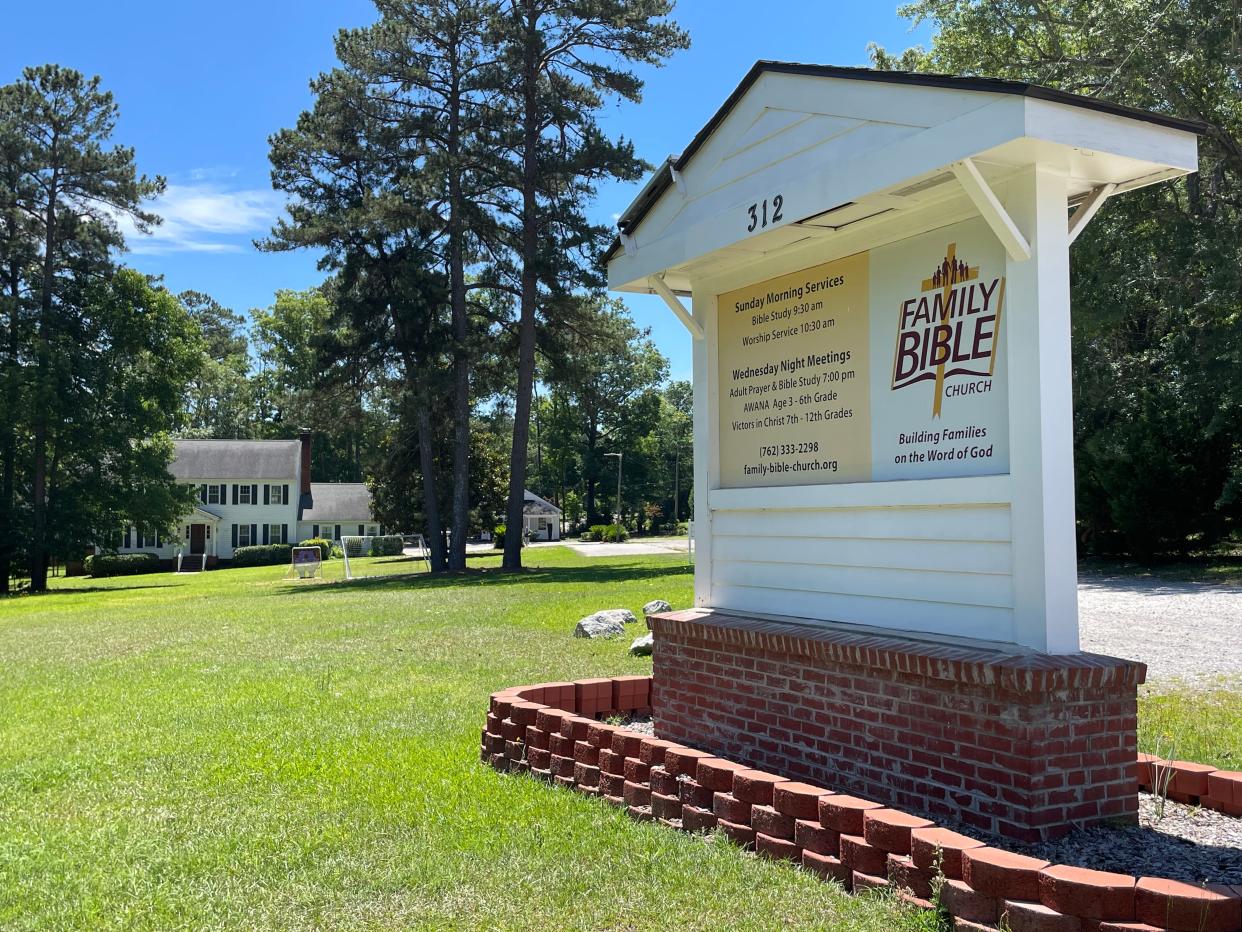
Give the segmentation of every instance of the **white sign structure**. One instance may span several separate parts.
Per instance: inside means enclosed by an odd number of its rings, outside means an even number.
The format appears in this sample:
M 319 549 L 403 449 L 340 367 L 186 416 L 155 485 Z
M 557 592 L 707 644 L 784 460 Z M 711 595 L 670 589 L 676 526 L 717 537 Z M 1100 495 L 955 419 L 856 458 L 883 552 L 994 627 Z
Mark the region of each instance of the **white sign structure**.
M 311 547 L 293 547 L 291 551 L 291 571 L 297 578 L 302 579 L 312 578 L 319 574 L 322 561 L 322 553 L 319 546 Z
M 1054 654 L 1078 651 L 1073 481 L 1068 247 L 1108 197 L 1196 170 L 1198 124 L 1016 82 L 759 62 L 686 150 L 656 173 L 623 216 L 607 268 L 612 289 L 660 295 L 694 336 L 696 603 L 698 607 L 1005 643 Z

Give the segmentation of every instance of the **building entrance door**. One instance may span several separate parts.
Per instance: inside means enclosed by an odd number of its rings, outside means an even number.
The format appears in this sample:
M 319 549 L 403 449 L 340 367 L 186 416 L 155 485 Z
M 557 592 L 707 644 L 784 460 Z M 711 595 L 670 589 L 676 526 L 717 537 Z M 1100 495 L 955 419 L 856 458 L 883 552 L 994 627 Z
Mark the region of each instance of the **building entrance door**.
M 203 524 L 190 524 L 190 554 L 205 554 L 205 530 L 206 526 Z

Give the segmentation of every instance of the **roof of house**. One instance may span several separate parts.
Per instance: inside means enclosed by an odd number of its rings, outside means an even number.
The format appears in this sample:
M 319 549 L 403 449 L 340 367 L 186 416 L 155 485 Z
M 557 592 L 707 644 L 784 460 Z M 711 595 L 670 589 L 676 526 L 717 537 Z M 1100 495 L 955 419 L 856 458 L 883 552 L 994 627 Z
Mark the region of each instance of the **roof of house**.
M 524 490 L 524 513 L 529 514 L 553 514 L 560 515 L 561 511 L 557 506 L 535 494 L 529 490 Z
M 1179 130 L 1203 134 L 1207 126 L 1200 122 L 1071 93 L 1027 82 L 1004 79 L 911 72 L 766 60 L 758 60 L 723 104 L 694 137 L 680 155 L 670 156 L 649 179 L 633 202 L 623 212 L 615 224 L 622 234 L 631 234 L 665 191 L 674 184 L 674 172 L 681 171 L 757 80 L 765 73 L 775 73 L 1014 95 L 1047 101 L 1141 121 Z M 622 249 L 619 237 L 605 255 L 606 261 Z
M 233 440 L 210 439 L 206 440 L 174 440 L 175 457 L 168 470 L 174 478 L 183 482 L 189 482 L 210 479 L 263 479 L 294 478 L 297 474 L 300 458 L 300 440 Z
M 365 483 L 311 483 L 312 504 L 305 508 L 301 517 L 302 521 L 332 521 L 352 519 L 371 520 L 371 494 Z

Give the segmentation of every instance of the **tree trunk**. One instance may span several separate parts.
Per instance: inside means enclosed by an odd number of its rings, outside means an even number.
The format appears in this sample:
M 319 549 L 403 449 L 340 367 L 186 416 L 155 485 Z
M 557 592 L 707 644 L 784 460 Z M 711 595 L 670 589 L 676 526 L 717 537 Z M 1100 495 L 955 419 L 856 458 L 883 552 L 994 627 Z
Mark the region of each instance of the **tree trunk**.
M 424 502 L 424 512 L 432 572 L 443 572 L 447 567 L 442 526 L 435 480 L 434 433 L 430 416 L 430 400 L 420 384 L 417 395 L 418 401 L 417 429 Z
M 0 535 L 0 594 L 9 593 L 13 558 L 15 548 L 13 543 L 17 530 L 14 526 L 15 480 L 17 396 L 17 372 L 20 289 L 18 269 L 15 264 L 9 268 L 9 286 L 10 300 L 8 357 L 3 370 L 4 393 L 4 413 L 0 420 L 0 428 L 3 432 L 0 442 L 0 527 L 7 528 L 7 533 Z
M 537 195 L 538 173 L 538 126 L 536 53 L 537 21 L 533 0 L 524 0 L 526 34 L 524 43 L 523 94 L 523 143 L 521 260 L 518 365 L 504 552 L 502 564 L 505 569 L 518 570 L 522 567 L 521 554 L 531 401 L 533 389 L 536 334 L 535 317 L 538 294 L 538 212 Z
M 453 450 L 452 454 L 451 533 L 448 567 L 454 571 L 466 570 L 466 542 L 469 505 L 470 395 L 470 369 L 464 263 L 464 231 L 461 219 L 460 109 L 461 105 L 459 80 L 454 59 L 449 102 L 449 252 L 452 329 L 454 346 Z
M 32 451 L 33 469 L 31 490 L 32 506 L 32 531 L 30 547 L 30 588 L 32 592 L 46 592 L 48 559 L 46 534 L 47 506 L 46 502 L 48 409 L 51 356 L 49 344 L 49 331 L 51 327 L 52 293 L 55 267 L 54 263 L 56 214 L 55 210 L 58 194 L 58 172 L 53 170 L 45 215 L 43 276 L 36 358 L 35 383 L 38 389 L 33 400 L 34 417 Z

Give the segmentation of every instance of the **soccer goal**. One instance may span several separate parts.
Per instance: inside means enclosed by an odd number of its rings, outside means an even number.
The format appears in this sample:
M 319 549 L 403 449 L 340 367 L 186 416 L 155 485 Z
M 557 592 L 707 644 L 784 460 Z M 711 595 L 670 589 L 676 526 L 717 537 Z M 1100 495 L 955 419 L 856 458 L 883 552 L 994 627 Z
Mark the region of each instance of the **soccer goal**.
M 343 535 L 338 543 L 342 550 L 344 574 L 346 581 L 374 575 L 387 575 L 370 573 L 366 574 L 359 572 L 359 558 L 371 555 L 373 537 L 356 535 L 351 536 Z M 405 555 L 421 561 L 430 569 L 429 552 L 422 534 L 390 534 L 383 537 L 401 537 L 405 542 L 401 552 Z M 395 552 L 390 556 L 399 556 Z

